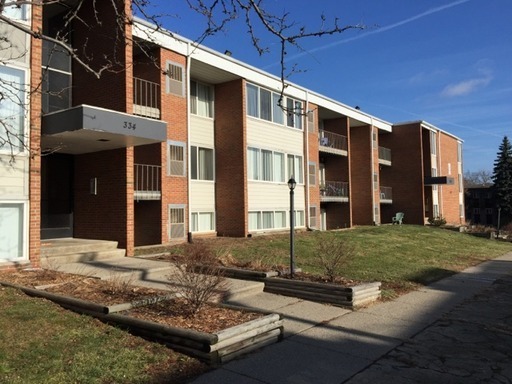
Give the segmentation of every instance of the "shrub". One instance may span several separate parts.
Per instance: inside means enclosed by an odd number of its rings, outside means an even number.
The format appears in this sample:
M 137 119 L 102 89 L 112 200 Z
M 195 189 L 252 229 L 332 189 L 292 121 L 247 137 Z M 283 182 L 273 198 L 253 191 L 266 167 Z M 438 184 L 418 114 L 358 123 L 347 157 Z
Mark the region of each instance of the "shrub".
M 325 238 L 317 240 L 316 249 L 320 263 L 324 271 L 324 273 L 330 282 L 334 282 L 338 276 L 341 276 L 342 269 L 355 254 L 355 247 L 339 236 L 333 236 L 329 241 L 325 241 Z
M 216 255 L 206 243 L 200 242 L 195 242 L 186 247 L 182 258 L 175 260 L 176 270 L 174 274 L 168 276 L 169 284 L 172 290 L 178 293 L 187 302 L 189 311 L 188 315 L 193 316 L 209 301 L 225 289 L 225 278 L 221 270 L 217 267 L 218 263 Z
M 430 225 L 435 226 L 441 226 L 446 224 L 446 219 L 442 217 L 437 217 L 435 218 L 428 218 L 428 221 Z

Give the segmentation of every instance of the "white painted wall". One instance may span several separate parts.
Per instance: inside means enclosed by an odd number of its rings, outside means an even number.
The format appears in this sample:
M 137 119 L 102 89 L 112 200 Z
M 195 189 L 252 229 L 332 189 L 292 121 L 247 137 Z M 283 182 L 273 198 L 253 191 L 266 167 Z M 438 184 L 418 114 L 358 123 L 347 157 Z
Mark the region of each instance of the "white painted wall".
M 214 146 L 214 120 L 210 118 L 203 117 L 194 115 L 190 115 L 190 135 L 191 145 L 204 146 L 202 147 L 213 148 Z

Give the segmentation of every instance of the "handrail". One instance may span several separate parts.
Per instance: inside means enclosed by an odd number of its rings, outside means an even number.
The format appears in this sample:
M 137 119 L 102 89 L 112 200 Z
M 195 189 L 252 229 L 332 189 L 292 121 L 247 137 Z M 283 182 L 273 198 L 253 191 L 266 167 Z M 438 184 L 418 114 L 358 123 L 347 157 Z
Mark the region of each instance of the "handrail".
M 348 141 L 346 136 L 323 130 L 319 130 L 319 143 L 320 147 L 326 147 L 341 150 L 348 151 Z
M 322 196 L 331 197 L 349 197 L 349 182 L 333 181 L 325 181 L 325 184 L 320 186 L 320 191 Z
M 155 165 L 138 164 L 134 164 L 134 190 L 137 192 L 161 192 L 161 166 Z
M 378 158 L 381 160 L 390 161 L 391 163 L 391 149 L 379 146 L 378 149 Z

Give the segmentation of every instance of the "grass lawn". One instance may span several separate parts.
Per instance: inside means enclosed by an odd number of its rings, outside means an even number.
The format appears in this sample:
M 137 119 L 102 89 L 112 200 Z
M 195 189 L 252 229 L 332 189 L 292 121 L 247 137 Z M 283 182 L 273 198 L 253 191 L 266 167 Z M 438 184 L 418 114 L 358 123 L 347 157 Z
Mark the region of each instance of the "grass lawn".
M 317 255 L 318 242 L 329 243 L 333 237 L 342 238 L 356 249 L 343 268 L 342 275 L 349 279 L 383 282 L 383 294 L 390 299 L 400 292 L 411 290 L 419 284 L 426 284 L 455 273 L 468 267 L 512 251 L 512 243 L 495 241 L 436 227 L 408 225 L 397 226 L 384 225 L 359 227 L 346 230 L 326 232 L 303 232 L 295 234 L 295 253 L 296 265 L 305 272 L 323 274 L 324 270 Z M 289 234 L 278 234 L 267 236 L 257 236 L 245 239 L 235 239 L 219 238 L 207 240 L 220 254 L 229 252 L 237 261 L 266 265 L 289 265 Z M 171 252 L 176 253 L 182 252 L 182 246 L 171 247 Z
M 188 375 L 196 375 L 207 368 L 203 365 L 189 357 L 176 353 L 161 345 L 152 343 L 86 316 L 82 316 L 63 309 L 56 305 L 40 298 L 31 298 L 19 291 L 10 288 L 0 287 L 0 382 L 13 384 L 46 383 L 163 383 L 183 383 Z

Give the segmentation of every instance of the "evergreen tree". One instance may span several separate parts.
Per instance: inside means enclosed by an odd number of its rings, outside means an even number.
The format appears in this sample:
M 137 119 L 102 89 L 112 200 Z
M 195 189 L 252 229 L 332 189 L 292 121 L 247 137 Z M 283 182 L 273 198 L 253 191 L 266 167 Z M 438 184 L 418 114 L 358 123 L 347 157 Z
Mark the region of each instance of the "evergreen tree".
M 512 220 L 512 147 L 510 142 L 505 135 L 499 149 L 496 160 L 494 162 L 493 176 L 492 177 L 494 184 L 494 192 L 496 199 L 496 203 L 499 208 L 501 208 L 501 218 L 502 224 L 506 224 Z

